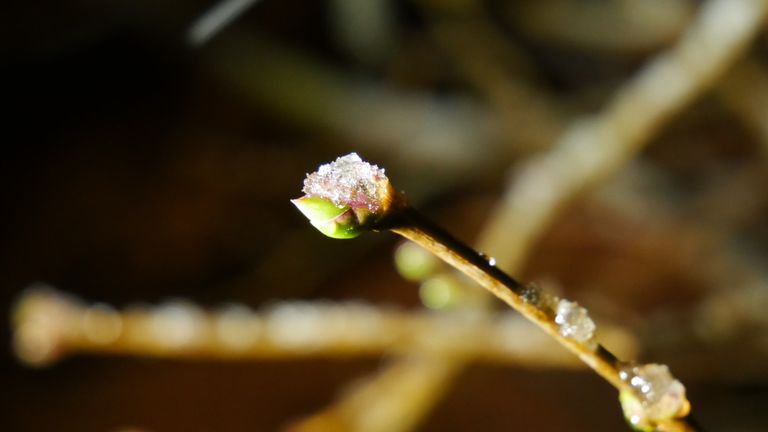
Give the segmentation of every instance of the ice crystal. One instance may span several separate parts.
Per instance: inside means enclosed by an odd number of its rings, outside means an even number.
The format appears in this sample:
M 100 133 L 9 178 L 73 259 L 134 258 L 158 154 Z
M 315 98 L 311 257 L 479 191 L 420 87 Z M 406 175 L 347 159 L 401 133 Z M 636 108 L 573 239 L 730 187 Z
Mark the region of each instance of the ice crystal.
M 366 208 L 374 213 L 384 205 L 383 200 L 388 192 L 388 181 L 383 168 L 365 162 L 354 152 L 336 159 L 333 163 L 321 165 L 317 171 L 307 176 L 304 182 L 303 192 L 310 197 L 317 197 L 327 199 L 339 207 Z
M 596 328 L 595 324 L 589 316 L 587 310 L 576 303 L 564 299 L 559 301 L 556 310 L 555 322 L 559 325 L 560 333 L 562 336 L 574 339 L 580 342 L 586 342 L 593 338 L 594 332 Z
M 683 384 L 672 376 L 667 366 L 659 364 L 648 364 L 639 366 L 628 366 L 620 371 L 620 378 L 632 387 L 643 407 L 645 416 L 652 420 L 664 420 L 675 416 L 682 411 L 687 401 Z

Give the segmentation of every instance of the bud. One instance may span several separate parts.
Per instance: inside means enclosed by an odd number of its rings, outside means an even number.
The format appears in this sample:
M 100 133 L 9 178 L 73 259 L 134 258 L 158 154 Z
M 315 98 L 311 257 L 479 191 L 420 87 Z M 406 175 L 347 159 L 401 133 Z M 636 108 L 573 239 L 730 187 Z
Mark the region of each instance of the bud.
M 372 228 L 375 223 L 385 216 L 391 205 L 393 194 L 391 186 L 382 169 L 363 161 L 356 153 L 351 153 L 328 164 L 321 165 L 317 171 L 307 175 L 303 186 L 304 197 L 292 200 L 293 204 L 308 218 L 311 224 L 324 234 L 332 238 L 344 239 L 356 237 L 366 230 Z
M 291 201 L 309 220 L 312 225 L 328 237 L 340 239 L 345 239 L 357 237 L 363 231 L 353 212 L 350 208 L 337 206 L 329 200 L 322 198 L 305 196 Z

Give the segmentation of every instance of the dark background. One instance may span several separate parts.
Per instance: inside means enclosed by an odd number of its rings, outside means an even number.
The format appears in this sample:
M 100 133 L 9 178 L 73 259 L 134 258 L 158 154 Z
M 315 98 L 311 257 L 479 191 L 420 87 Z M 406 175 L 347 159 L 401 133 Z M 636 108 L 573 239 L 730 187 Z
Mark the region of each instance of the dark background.
M 221 362 L 75 356 L 41 369 L 21 365 L 11 352 L 10 311 L 15 298 L 30 284 L 41 280 L 89 301 L 105 301 L 117 307 L 183 297 L 209 308 L 235 300 L 255 307 L 276 299 L 358 299 L 410 308 L 419 307 L 417 287 L 400 279 L 390 262 L 395 239 L 389 235 L 366 236 L 350 243 L 322 239 L 287 201 L 299 195 L 302 177 L 320 163 L 353 150 L 385 167 L 404 189 L 414 190 L 420 208 L 471 241 L 500 193 L 514 155 L 455 173 L 436 161 L 414 164 L 393 145 L 362 146 L 344 133 L 293 117 L 242 90 L 245 86 L 219 71 L 238 66 L 221 62 L 220 52 L 249 55 L 247 40 L 301 53 L 364 81 L 441 96 L 459 94 L 482 101 L 439 50 L 425 29 L 426 14 L 410 2 L 396 2 L 396 29 L 401 44 L 395 54 L 374 62 L 357 59 L 335 41 L 327 2 L 289 0 L 260 2 L 209 44 L 195 49 L 184 41 L 188 26 L 212 4 L 204 1 L 73 2 L 12 1 L 0 6 L 3 130 L 0 169 L 0 295 L 3 356 L 0 363 L 0 429 L 10 431 L 116 431 L 128 426 L 150 431 L 206 431 L 275 430 L 332 402 L 346 384 L 384 365 L 382 358 L 253 362 Z M 641 233 L 617 216 L 580 202 L 537 246 L 525 275 L 554 277 L 576 292 L 603 289 L 635 312 L 627 323 L 642 321 L 642 313 L 676 303 L 685 305 L 704 297 L 708 284 L 688 255 L 675 257 L 675 229 L 687 219 Z M 621 430 L 624 426 L 614 392 L 593 373 L 477 366 L 468 369 L 425 422 L 423 430 Z M 711 190 L 713 174 L 753 169 L 760 141 L 709 97 L 674 122 L 641 157 L 669 173 L 686 218 L 699 212 L 695 198 Z M 764 329 L 756 328 L 752 336 L 763 341 L 762 352 L 751 352 L 751 373 L 731 373 L 726 348 L 701 350 L 709 368 L 695 374 L 697 354 L 681 355 L 660 349 L 654 360 L 671 363 L 688 385 L 698 418 L 712 430 L 757 431 L 768 422 Z M 523 47 L 544 87 L 563 99 L 607 81 L 620 83 L 662 47 L 616 54 L 545 43 L 494 14 L 504 35 Z M 747 240 L 763 270 L 766 239 L 765 206 L 759 205 L 738 228 L 735 242 Z M 765 193 L 765 169 L 755 169 L 754 190 Z M 599 237 L 600 226 L 614 226 L 613 236 Z M 303 87 L 275 80 L 274 87 L 296 87 L 299 98 Z M 487 8 L 493 12 L 506 2 L 490 2 Z M 765 43 L 753 49 L 765 59 Z

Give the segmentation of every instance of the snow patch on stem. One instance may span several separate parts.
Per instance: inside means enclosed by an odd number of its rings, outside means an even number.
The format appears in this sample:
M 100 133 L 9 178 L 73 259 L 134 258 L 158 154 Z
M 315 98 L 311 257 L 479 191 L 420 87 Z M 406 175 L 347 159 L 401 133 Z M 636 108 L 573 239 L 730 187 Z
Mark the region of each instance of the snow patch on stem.
M 560 334 L 565 337 L 571 338 L 580 342 L 587 342 L 593 339 L 596 326 L 592 319 L 588 316 L 588 311 L 577 303 L 563 299 L 558 302 L 556 311 L 555 322 L 559 325 Z
M 648 424 L 652 424 L 679 416 L 686 415 L 689 408 L 689 404 L 686 397 L 686 390 L 682 383 L 673 377 L 666 365 L 652 363 L 643 365 L 629 365 L 620 370 L 620 378 L 630 386 L 635 393 L 631 395 L 622 394 L 622 404 L 627 418 L 630 423 L 641 428 Z

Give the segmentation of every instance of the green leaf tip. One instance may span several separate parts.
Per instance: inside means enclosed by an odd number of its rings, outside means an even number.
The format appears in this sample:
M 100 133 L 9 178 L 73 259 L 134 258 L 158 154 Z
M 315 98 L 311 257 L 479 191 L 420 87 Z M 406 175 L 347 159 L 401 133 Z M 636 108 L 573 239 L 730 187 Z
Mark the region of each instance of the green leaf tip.
M 332 201 L 324 198 L 305 196 L 291 201 L 308 220 L 316 228 L 326 236 L 337 239 L 347 239 L 354 238 L 360 235 L 364 230 L 361 226 L 354 212 L 348 207 L 335 205 Z
M 318 197 L 303 196 L 303 197 L 291 200 L 291 201 L 305 217 L 311 221 L 327 221 L 335 218 L 341 215 L 349 209 L 348 207 L 335 205 L 331 200 Z
M 323 222 L 316 222 L 310 221 L 310 223 L 322 233 L 330 238 L 339 239 L 350 239 L 358 237 L 363 231 L 356 226 L 340 224 L 333 221 Z

